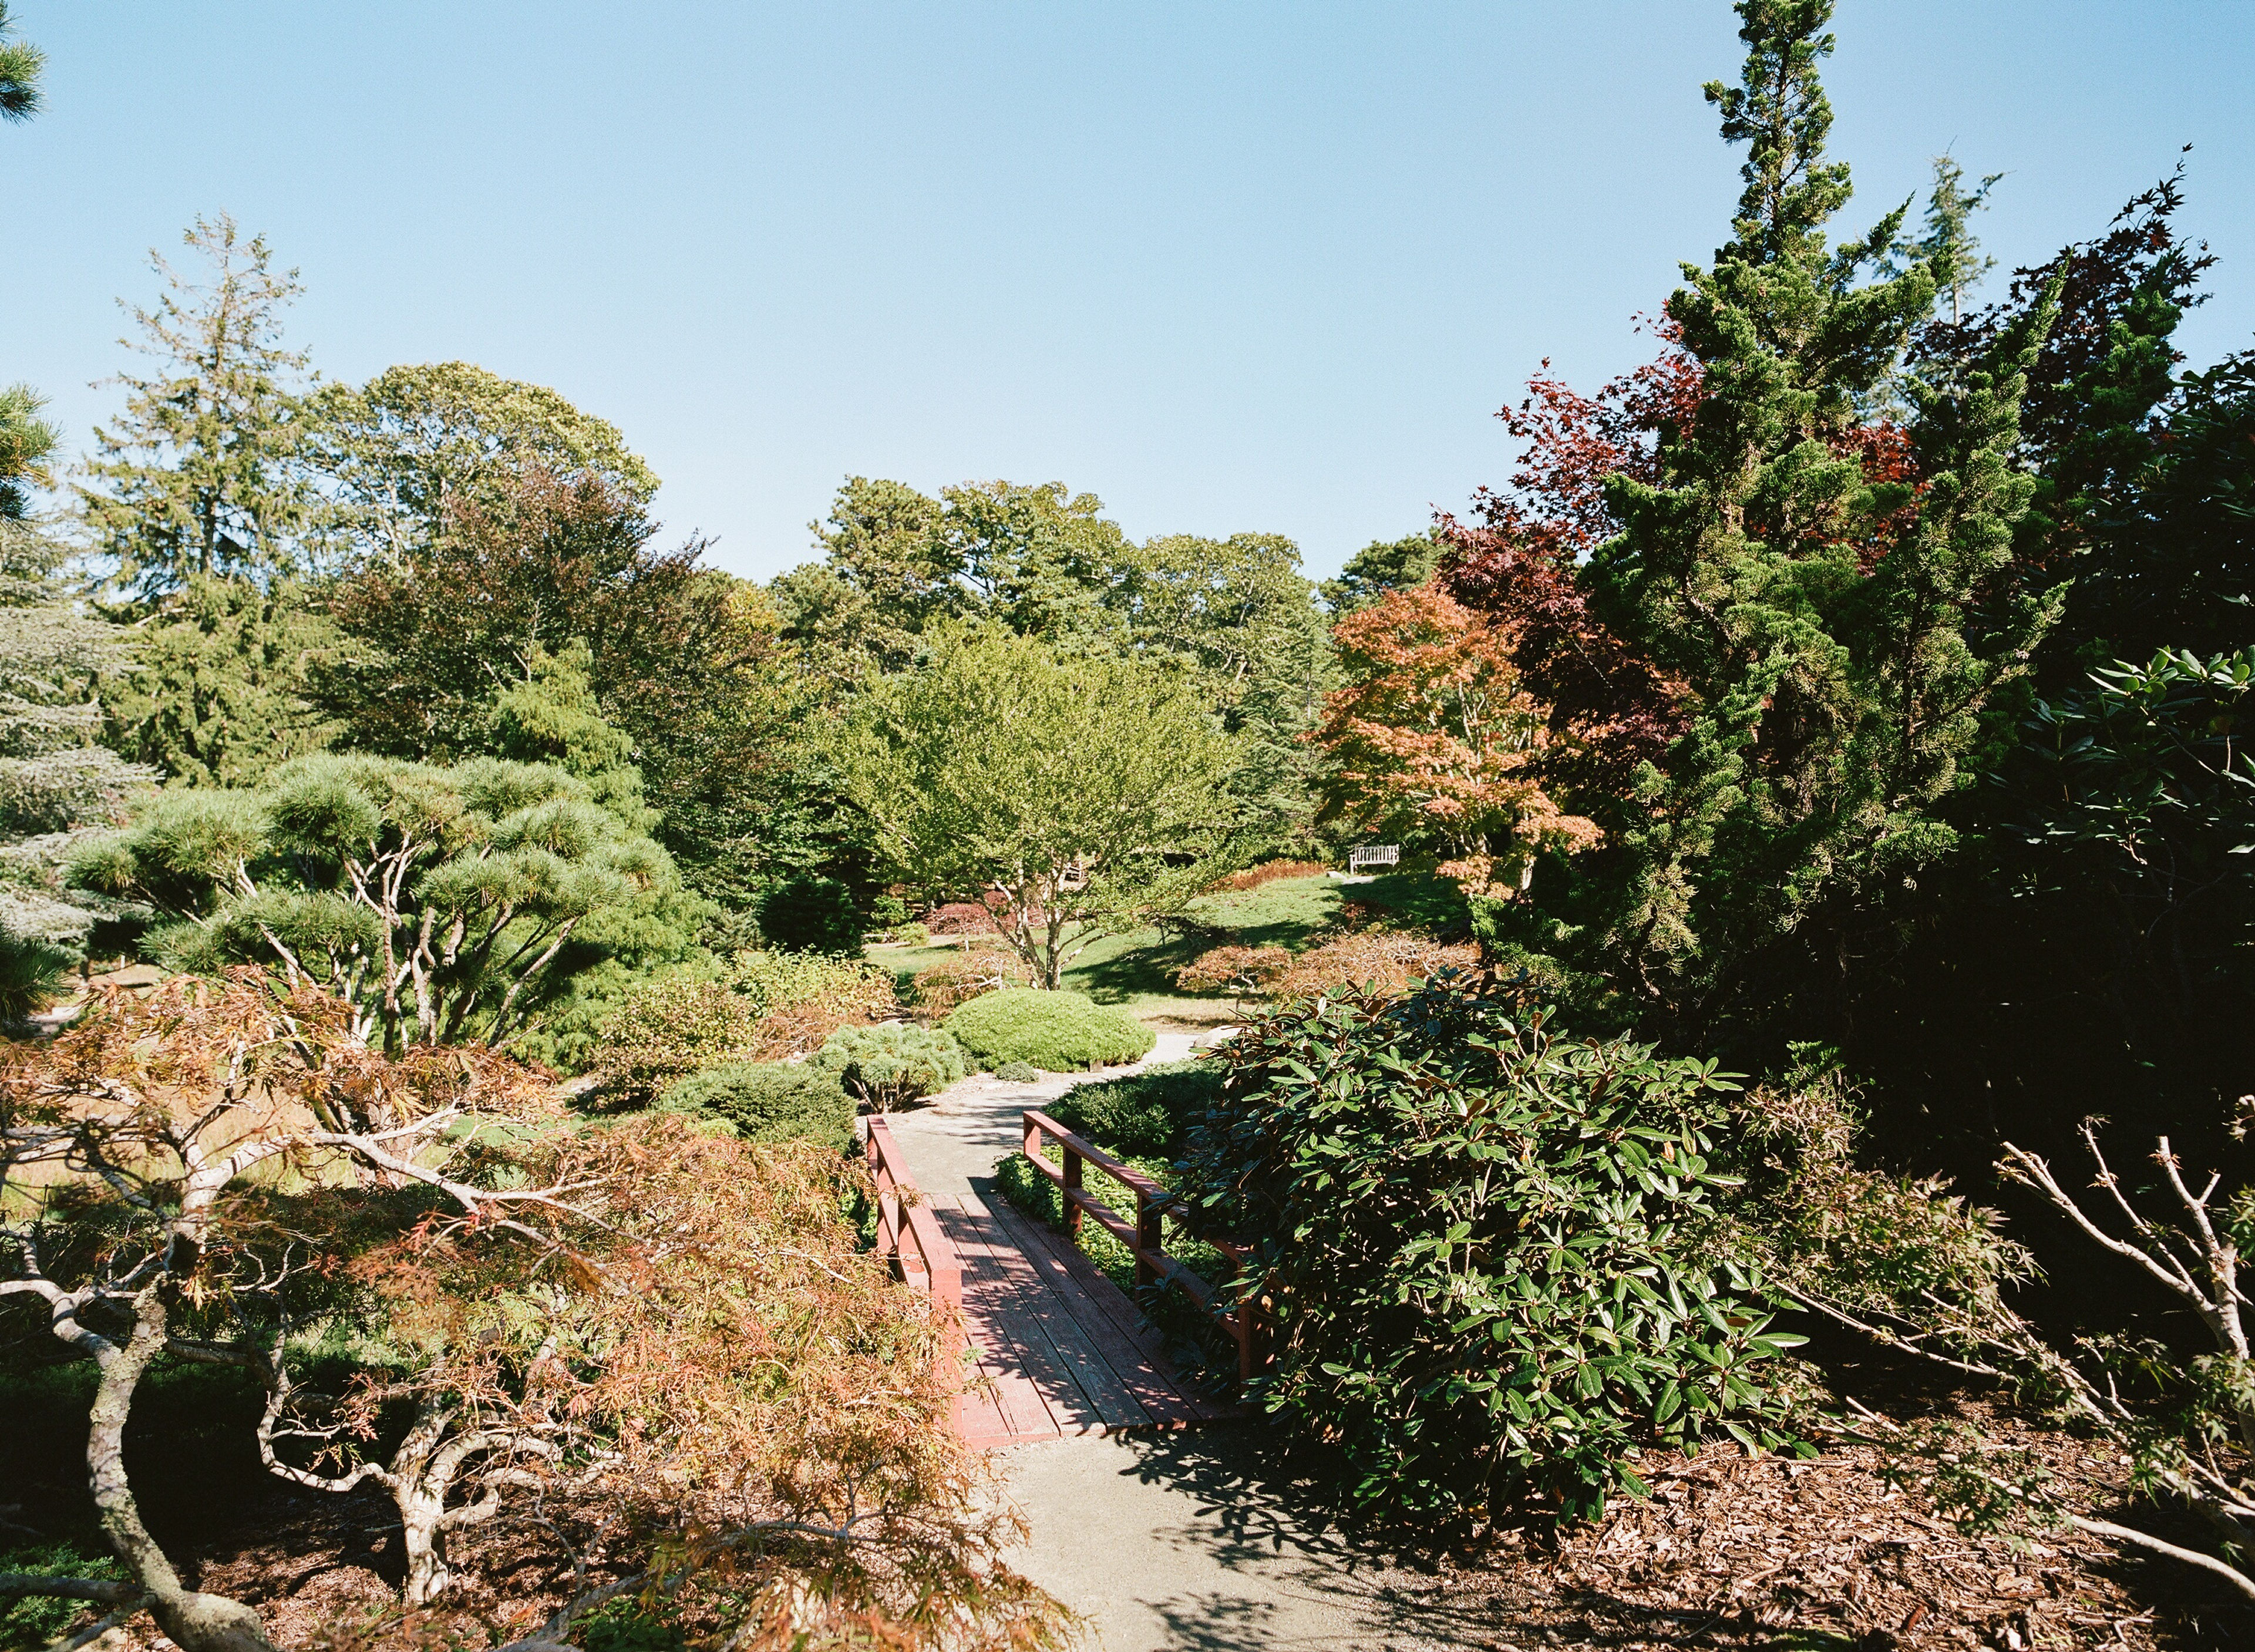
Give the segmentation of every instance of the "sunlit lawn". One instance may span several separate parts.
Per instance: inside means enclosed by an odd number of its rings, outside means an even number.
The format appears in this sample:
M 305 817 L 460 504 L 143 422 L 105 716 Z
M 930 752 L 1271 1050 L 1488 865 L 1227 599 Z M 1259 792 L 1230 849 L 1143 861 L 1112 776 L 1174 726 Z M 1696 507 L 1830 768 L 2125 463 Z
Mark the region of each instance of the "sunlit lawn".
M 1345 886 L 1326 876 L 1282 880 L 1249 891 L 1203 896 L 1192 902 L 1192 915 L 1202 923 L 1226 932 L 1225 939 L 1170 935 L 1152 927 L 1096 938 L 1066 971 L 1064 985 L 1099 1002 L 1122 1005 L 1135 1013 L 1209 1023 L 1235 1019 L 1237 1011 L 1231 1001 L 1183 994 L 1174 988 L 1171 974 L 1214 944 L 1299 947 L 1340 917 Z M 867 956 L 893 970 L 903 987 L 915 973 L 961 955 L 952 944 L 919 948 L 872 946 Z M 1366 895 L 1375 884 L 1351 886 L 1356 895 Z

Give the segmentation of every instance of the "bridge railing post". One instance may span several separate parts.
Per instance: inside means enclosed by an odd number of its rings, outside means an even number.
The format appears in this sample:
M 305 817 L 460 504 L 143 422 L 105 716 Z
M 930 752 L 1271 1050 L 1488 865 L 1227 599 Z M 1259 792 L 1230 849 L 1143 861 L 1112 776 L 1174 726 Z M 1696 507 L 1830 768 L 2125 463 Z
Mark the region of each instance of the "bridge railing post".
M 1267 1363 L 1269 1343 L 1266 1292 L 1242 1285 L 1225 1293 L 1165 1252 L 1163 1226 L 1167 1212 L 1177 1203 L 1174 1194 L 1146 1173 L 1115 1158 L 1033 1108 L 1022 1113 L 1024 1155 L 1035 1169 L 1060 1190 L 1065 1228 L 1078 1238 L 1083 1215 L 1092 1219 L 1132 1251 L 1137 1288 L 1163 1284 L 1182 1288 L 1238 1345 L 1240 1376 L 1251 1377 Z M 1084 1167 L 1090 1163 L 1129 1190 L 1135 1204 L 1132 1220 L 1085 1189 Z M 1252 1252 L 1219 1240 L 1216 1243 L 1242 1277 Z M 1047 1156 L 1051 1143 L 1059 1150 L 1056 1162 Z

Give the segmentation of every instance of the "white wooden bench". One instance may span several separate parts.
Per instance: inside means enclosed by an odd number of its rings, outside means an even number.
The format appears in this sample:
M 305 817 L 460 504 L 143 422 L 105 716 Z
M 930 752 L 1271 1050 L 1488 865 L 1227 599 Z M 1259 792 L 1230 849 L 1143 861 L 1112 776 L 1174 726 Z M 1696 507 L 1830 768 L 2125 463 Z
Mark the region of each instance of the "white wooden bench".
M 1398 864 L 1401 852 L 1400 845 L 1373 845 L 1357 847 L 1350 849 L 1348 856 L 1348 870 L 1350 875 L 1355 875 L 1370 867 L 1392 867 Z

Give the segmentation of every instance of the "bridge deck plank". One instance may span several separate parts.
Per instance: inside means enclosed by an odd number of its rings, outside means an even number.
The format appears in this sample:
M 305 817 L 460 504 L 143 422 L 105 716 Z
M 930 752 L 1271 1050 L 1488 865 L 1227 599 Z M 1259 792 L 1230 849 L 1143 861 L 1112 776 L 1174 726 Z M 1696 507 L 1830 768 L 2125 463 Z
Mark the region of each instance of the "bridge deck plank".
M 933 1200 L 934 1214 L 963 1262 L 963 1325 L 976 1361 L 964 1409 L 964 1431 L 970 1443 L 981 1447 L 1066 1435 L 1174 1427 L 1243 1413 L 1200 1399 L 1167 1360 L 1163 1339 L 1142 1321 L 1133 1303 L 1081 1253 L 1015 1212 L 966 1197 Z

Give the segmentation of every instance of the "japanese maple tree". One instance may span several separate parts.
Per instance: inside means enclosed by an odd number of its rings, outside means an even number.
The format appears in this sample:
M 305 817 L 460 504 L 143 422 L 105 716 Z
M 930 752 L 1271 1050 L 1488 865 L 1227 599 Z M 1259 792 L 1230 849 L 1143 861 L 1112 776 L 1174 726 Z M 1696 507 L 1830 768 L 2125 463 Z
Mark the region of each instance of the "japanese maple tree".
M 1395 591 L 1338 622 L 1334 633 L 1350 682 L 1327 698 L 1324 719 L 1314 735 L 1335 763 L 1328 806 L 1377 831 L 1439 834 L 1451 853 L 1442 870 L 1475 893 L 1502 896 L 1524 886 L 1538 853 L 1588 848 L 1600 837 L 1593 822 L 1560 809 L 1543 787 L 1538 764 L 1556 740 L 1546 706 L 1528 687 L 1514 657 L 1521 632 L 1465 608 L 1434 584 Z

